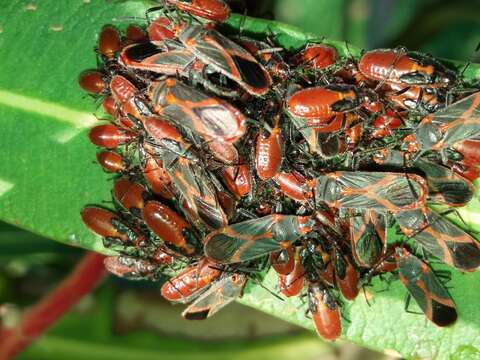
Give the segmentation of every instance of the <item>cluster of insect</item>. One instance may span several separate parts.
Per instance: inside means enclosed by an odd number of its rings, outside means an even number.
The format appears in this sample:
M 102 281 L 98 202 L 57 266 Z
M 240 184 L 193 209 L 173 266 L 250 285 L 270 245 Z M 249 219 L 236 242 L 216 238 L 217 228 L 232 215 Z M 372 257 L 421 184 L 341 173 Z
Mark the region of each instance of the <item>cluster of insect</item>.
M 374 276 L 395 272 L 430 321 L 441 327 L 454 323 L 458 313 L 443 281 L 429 265 L 431 257 L 465 273 L 480 267 L 480 248 L 475 239 L 428 206 L 441 203 L 451 209 L 465 205 L 474 195 L 473 181 L 479 176 L 480 132 L 480 95 L 453 69 L 430 56 L 401 49 L 384 49 L 365 52 L 359 59 L 339 55 L 336 49 L 323 43 L 312 43 L 294 54 L 274 45 L 274 39 L 259 40 L 243 35 L 227 36 L 219 31 L 231 12 L 221 0 L 186 1 L 168 0 L 160 10 L 150 11 L 146 28 L 131 24 L 124 33 L 109 24 L 101 29 L 97 49 L 101 68 L 81 73 L 79 86 L 102 101 L 109 120 L 89 131 L 90 140 L 101 149 L 96 158 L 105 171 L 115 175 L 112 193 L 115 211 L 96 206 L 84 207 L 81 216 L 89 229 L 103 237 L 105 246 L 120 254 L 106 259 L 105 265 L 111 273 L 130 279 L 155 279 L 169 275 L 160 292 L 170 302 L 189 304 L 182 316 L 188 319 L 205 319 L 241 295 L 247 281 L 259 281 L 270 265 L 278 274 L 278 288 L 269 290 L 281 297 L 307 296 L 309 313 L 320 336 L 331 341 L 341 335 L 341 304 L 355 298 Z

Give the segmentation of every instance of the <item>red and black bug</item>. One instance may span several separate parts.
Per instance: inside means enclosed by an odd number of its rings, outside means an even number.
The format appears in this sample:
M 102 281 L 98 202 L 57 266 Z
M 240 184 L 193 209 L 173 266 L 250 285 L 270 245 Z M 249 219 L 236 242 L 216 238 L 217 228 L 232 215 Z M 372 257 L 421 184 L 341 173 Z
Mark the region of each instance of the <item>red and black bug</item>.
M 165 199 L 170 200 L 174 198 L 174 189 L 172 179 L 168 173 L 163 166 L 163 161 L 159 158 L 151 154 L 144 150 L 141 150 L 141 166 L 144 178 L 148 186 L 153 193 L 162 197 Z
M 125 245 L 126 246 L 141 242 L 141 237 L 138 232 L 127 224 L 116 214 L 109 210 L 98 207 L 89 206 L 91 207 L 86 207 L 82 210 L 81 215 L 83 221 L 88 228 L 94 233 L 104 238 L 106 245 L 117 244 Z
M 362 74 L 368 78 L 381 82 L 387 82 L 411 85 L 432 86 L 448 86 L 456 83 L 456 77 L 454 73 L 432 57 L 413 52 L 408 52 L 403 49 L 380 49 L 367 52 L 363 54 L 358 63 L 358 68 Z
M 338 59 L 338 53 L 335 48 L 327 45 L 321 44 L 315 44 L 311 43 L 306 46 L 306 48 L 292 58 L 291 62 L 293 66 L 298 66 L 303 67 L 308 69 L 319 70 L 327 68 L 330 66 L 335 64 Z
M 255 162 L 255 166 L 258 177 L 262 180 L 266 180 L 272 178 L 277 175 L 281 166 L 283 157 L 283 153 L 282 149 L 283 145 L 283 141 L 281 133 L 281 129 L 276 125 L 268 136 L 267 136 L 261 131 L 256 140 Z
M 121 36 L 117 28 L 111 25 L 103 26 L 99 35 L 97 52 L 108 62 L 114 61 L 122 47 L 121 40 Z
M 354 266 L 352 261 L 338 249 L 334 247 L 333 250 L 333 258 L 335 273 L 335 283 L 338 288 L 345 299 L 350 300 L 355 299 L 359 292 L 359 274 L 357 270 Z
M 152 84 L 149 89 L 149 96 L 154 106 L 155 111 L 163 117 L 173 122 L 179 126 L 185 127 L 195 134 L 200 136 L 207 141 L 220 141 L 233 143 L 239 139 L 245 133 L 246 127 L 244 115 L 237 109 L 225 101 L 208 95 L 201 92 L 180 82 L 174 78 L 169 78 L 164 81 Z
M 142 216 L 146 224 L 152 231 L 156 235 L 164 242 L 166 246 L 183 255 L 191 256 L 197 253 L 198 250 L 199 242 L 190 224 L 177 213 L 165 205 L 157 201 L 148 201 L 142 211 Z
M 340 310 L 336 301 L 328 289 L 322 286 L 317 282 L 310 282 L 308 289 L 308 305 L 316 330 L 320 337 L 327 340 L 336 340 L 341 334 L 341 329 L 342 331 Z
M 249 93 L 255 96 L 260 96 L 264 95 L 269 91 L 272 81 L 269 74 L 261 64 L 247 51 L 215 30 L 203 27 L 199 25 L 191 25 L 182 31 L 179 38 L 186 48 L 190 51 L 205 64 L 212 68 L 219 73 L 234 81 Z
M 340 172 L 330 173 L 316 178 L 315 195 L 317 203 L 323 202 L 334 208 L 365 209 L 396 212 L 421 208 L 425 207 L 428 190 L 425 179 L 418 175 L 387 172 Z
M 440 327 L 452 325 L 457 320 L 457 313 L 455 305 L 448 292 L 435 275 L 432 269 L 425 263 L 412 254 L 405 248 L 397 248 L 395 255 L 398 267 L 401 282 L 403 283 L 412 297 L 413 297 L 428 319 Z
M 374 129 L 372 131 L 371 136 L 374 138 L 381 139 L 388 136 L 392 135 L 394 130 L 402 126 L 403 122 L 402 113 L 388 109 L 387 109 L 384 114 L 380 114 L 376 116 L 372 123 Z
M 235 263 L 247 261 L 290 247 L 298 238 L 312 231 L 313 221 L 309 216 L 291 216 L 275 214 L 256 219 L 249 220 L 228 226 L 212 232 L 207 235 L 204 241 L 204 250 L 206 257 L 213 261 L 224 264 Z
M 280 273 L 277 269 L 278 275 L 278 285 L 279 289 L 284 296 L 291 297 L 296 296 L 301 293 L 305 283 L 305 271 L 302 264 L 301 249 L 297 248 L 294 252 L 292 251 L 291 260 L 289 259 L 290 262 L 293 263 L 293 269 L 286 274 Z M 292 247 L 288 248 L 292 250 Z
M 82 89 L 92 94 L 103 95 L 109 92 L 107 81 L 107 76 L 103 72 L 96 70 L 88 70 L 81 73 L 79 77 L 79 84 Z
M 462 271 L 475 271 L 480 265 L 480 248 L 475 239 L 458 227 L 435 212 L 425 207 L 420 209 L 400 212 L 394 214 L 396 220 L 400 226 L 402 232 L 411 237 L 421 245 L 423 249 L 443 262 Z
M 275 253 L 270 254 L 270 263 L 271 265 L 279 275 L 287 275 L 291 273 L 294 269 L 295 263 L 295 257 L 294 259 L 295 249 L 291 246 L 287 248 Z
M 350 230 L 350 234 L 352 245 L 352 253 L 356 263 L 362 267 L 373 267 L 382 257 L 386 250 L 387 243 L 386 238 L 387 232 L 386 215 L 367 209 L 360 211 L 351 210 L 349 214 Z
M 121 155 L 114 151 L 110 151 L 106 150 L 97 153 L 96 158 L 97 156 L 97 161 L 100 165 L 106 172 L 113 173 L 120 173 L 126 171 L 128 167 L 128 161 Z
M 180 10 L 188 13 L 194 16 L 197 16 L 209 20 L 217 22 L 223 22 L 229 18 L 230 14 L 230 8 L 224 1 L 220 0 L 164 0 L 170 5 L 174 6 Z
M 241 296 L 247 279 L 245 275 L 236 273 L 228 275 L 215 282 L 190 305 L 182 314 L 183 317 L 189 320 L 203 320 L 213 315 L 231 302 Z
M 376 96 L 371 91 L 350 85 L 342 84 L 333 84 L 328 86 L 307 88 L 294 92 L 288 100 L 288 111 L 294 116 L 307 119 L 329 119 L 334 116 L 339 114 L 353 111 L 363 106 L 368 107 L 376 100 Z
M 126 37 L 126 41 L 129 43 L 139 43 L 148 41 L 148 35 L 143 28 L 135 24 L 129 24 L 125 32 Z
M 133 132 L 124 130 L 113 124 L 105 124 L 96 126 L 90 130 L 89 135 L 90 141 L 97 146 L 102 147 L 109 149 L 114 149 L 120 145 L 126 144 L 134 140 L 137 136 Z
M 137 217 L 141 217 L 141 213 L 145 205 L 146 200 L 150 197 L 150 195 L 144 186 L 137 182 L 133 182 L 126 178 L 116 178 L 112 191 L 113 198 L 118 205 L 124 210 L 133 215 Z
M 114 75 L 110 81 L 110 89 L 113 97 L 118 106 L 118 108 L 121 114 L 126 117 L 131 116 L 136 119 L 140 120 L 151 115 L 151 112 L 146 103 L 146 99 L 141 96 L 137 87 L 129 80 L 125 77 L 120 75 Z
M 275 175 L 274 179 L 278 186 L 281 192 L 288 197 L 296 201 L 301 202 L 306 202 L 313 197 L 313 193 L 311 190 L 312 186 L 312 182 L 304 177 L 304 176 L 297 172 L 280 172 Z
M 239 198 L 247 195 L 251 193 L 253 184 L 250 168 L 248 164 L 244 162 L 243 158 L 239 158 L 239 165 L 233 165 L 223 166 L 221 169 L 221 173 L 223 177 L 224 182 L 227 187 L 235 196 Z
M 187 303 L 197 296 L 222 275 L 222 271 L 215 265 L 206 260 L 202 260 L 197 264 L 186 268 L 182 272 L 168 280 L 161 288 L 161 295 L 167 300 L 172 302 Z

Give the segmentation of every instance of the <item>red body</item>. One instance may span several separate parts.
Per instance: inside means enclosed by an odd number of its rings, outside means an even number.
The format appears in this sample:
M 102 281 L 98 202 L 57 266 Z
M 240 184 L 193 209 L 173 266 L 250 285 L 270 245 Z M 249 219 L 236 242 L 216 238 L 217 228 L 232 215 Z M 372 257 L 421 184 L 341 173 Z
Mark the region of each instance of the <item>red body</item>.
M 148 227 L 162 240 L 167 244 L 172 245 L 177 248 L 182 250 L 185 254 L 192 255 L 196 249 L 188 243 L 184 233 L 189 230 L 190 226 L 185 219 L 168 207 L 157 201 L 149 201 L 143 209 L 143 217 Z
M 283 142 L 280 128 L 275 127 L 267 137 L 262 133 L 258 135 L 256 143 L 255 164 L 258 177 L 263 180 L 269 179 L 275 176 L 279 171 L 282 161 L 282 144 Z
M 313 119 L 322 118 L 326 119 L 341 113 L 354 110 L 361 104 L 358 94 L 352 87 L 344 87 L 341 89 L 336 89 L 325 87 L 313 87 L 300 90 L 294 93 L 288 100 L 288 110 L 294 115 L 302 118 Z M 337 110 L 335 106 L 342 103 L 346 103 L 350 104 L 342 108 L 342 111 Z
M 98 52 L 106 58 L 110 60 L 114 59 L 115 57 L 121 49 L 122 45 L 121 44 L 121 39 L 119 31 L 114 27 L 110 25 L 105 25 L 102 29 L 99 35 L 98 46 Z
M 341 334 L 341 318 L 340 311 L 335 301 L 327 291 L 319 288 L 317 284 L 310 284 L 309 289 L 309 307 L 314 324 L 317 332 L 323 339 L 330 340 L 336 340 Z
M 148 195 L 148 193 L 143 185 L 136 183 L 132 182 L 125 178 L 119 178 L 115 180 L 112 192 L 114 199 L 125 209 L 131 212 L 137 211 L 137 212 L 144 208 L 146 199 Z
M 106 97 L 105 98 L 102 103 L 103 108 L 105 111 L 106 112 L 113 117 L 116 117 L 117 115 L 117 104 L 114 99 L 113 96 L 110 95 Z
M 102 151 L 97 153 L 96 157 L 98 162 L 101 166 L 106 172 L 114 173 L 118 173 L 126 170 L 127 164 L 125 160 L 121 155 L 116 152 L 112 151 Z
M 401 126 L 403 123 L 401 115 L 397 112 L 392 110 L 386 110 L 385 114 L 378 115 L 373 122 L 373 126 L 375 129 L 372 133 L 372 137 L 377 138 L 382 138 L 387 136 L 391 136 L 392 132 L 391 130 L 395 129 Z
M 175 6 L 180 10 L 184 11 L 192 15 L 200 17 L 205 19 L 214 21 L 219 22 L 224 22 L 230 15 L 230 7 L 221 0 L 167 0 L 168 3 Z
M 295 266 L 295 251 L 293 247 L 289 246 L 288 248 L 279 252 L 273 253 L 270 256 L 270 262 L 272 266 L 279 275 L 288 275 L 294 270 Z
M 177 275 L 169 280 L 162 286 L 161 291 L 162 296 L 167 300 L 173 302 L 183 302 L 181 303 L 189 302 L 196 293 L 205 288 L 214 281 L 219 278 L 222 273 L 223 272 L 206 260 L 203 260 L 196 265 L 187 268 Z
M 154 194 L 159 195 L 165 199 L 170 200 L 174 197 L 172 180 L 168 172 L 164 169 L 162 160 L 156 157 L 147 154 L 145 158 L 142 163 L 142 169 L 144 177 L 150 189 Z
M 338 264 L 336 264 L 335 271 L 335 282 L 345 299 L 350 300 L 355 299 L 359 292 L 359 275 L 357 271 L 352 264 L 352 263 L 347 257 L 342 255 L 336 254 L 335 259 L 337 259 L 337 256 L 341 256 L 344 264 L 344 274 L 340 274 Z
M 82 89 L 90 93 L 95 94 L 102 94 L 107 91 L 107 85 L 105 79 L 105 74 L 99 71 L 94 71 L 88 70 L 81 73 L 79 77 L 79 84 Z
M 335 64 L 338 58 L 338 53 L 335 48 L 327 45 L 319 44 L 311 44 L 293 58 L 293 64 L 296 66 L 302 66 L 318 70 L 326 68 L 331 65 Z
M 121 241 L 126 242 L 129 240 L 127 235 L 118 231 L 118 230 L 113 223 L 114 221 L 121 222 L 120 218 L 116 214 L 111 211 L 102 208 L 96 207 L 85 207 L 81 213 L 82 219 L 86 226 L 93 232 L 105 238 L 108 237 L 120 239 Z
M 222 168 L 222 174 L 226 185 L 231 192 L 237 196 L 241 197 L 249 194 L 252 189 L 252 180 L 248 164 L 244 163 L 239 165 L 233 166 L 226 166 Z
M 308 200 L 312 195 L 308 190 L 308 181 L 300 174 L 296 172 L 286 173 L 288 172 L 280 172 L 274 177 L 275 181 L 278 185 L 282 193 L 292 199 L 301 202 L 309 201 Z
M 136 25 L 132 24 L 131 24 L 127 27 L 126 32 L 126 37 L 129 42 L 136 43 L 147 41 L 148 41 L 148 37 L 146 32 L 140 27 Z
M 104 125 L 99 125 L 92 128 L 89 134 L 90 141 L 94 144 L 100 147 L 104 147 L 109 149 L 113 149 L 120 145 L 125 144 L 131 141 L 135 138 L 135 134 L 131 132 L 122 130 L 116 126 L 112 124 L 106 124 Z
M 279 282 L 279 288 L 283 295 L 288 297 L 292 297 L 298 295 L 302 290 L 304 286 L 305 280 L 304 276 L 305 274 L 300 254 L 300 249 L 296 249 L 294 257 L 294 267 L 292 271 L 286 275 L 278 274 Z

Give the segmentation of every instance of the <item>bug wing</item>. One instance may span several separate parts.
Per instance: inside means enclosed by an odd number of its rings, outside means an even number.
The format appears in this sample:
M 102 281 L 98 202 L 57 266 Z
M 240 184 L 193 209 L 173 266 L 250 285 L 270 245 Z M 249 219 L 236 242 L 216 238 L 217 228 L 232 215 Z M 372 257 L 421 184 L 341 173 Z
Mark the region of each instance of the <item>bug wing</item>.
M 168 151 L 164 151 L 162 158 L 164 162 L 166 171 L 170 176 L 176 188 L 192 209 L 198 216 L 200 220 L 210 227 L 215 229 L 223 227 L 227 224 L 227 218 L 218 200 L 209 177 L 204 168 L 196 162 Z
M 183 317 L 189 320 L 203 320 L 213 315 L 241 295 L 244 286 L 246 282 L 246 278 L 244 275 L 234 274 L 219 281 L 214 284 L 205 292 L 198 297 L 182 314 Z
M 298 216 L 269 215 L 261 218 L 246 221 L 228 226 L 208 234 L 205 240 L 205 245 L 204 250 L 207 257 L 213 261 L 220 263 L 233 263 L 251 260 L 285 248 L 301 236 L 308 231 L 309 224 L 300 224 Z
M 429 161 L 424 159 L 420 159 L 415 162 L 415 166 L 425 173 L 428 187 L 428 195 L 431 199 L 445 203 L 451 206 L 463 206 L 470 201 L 473 196 L 475 190 L 471 182 L 455 172 L 444 166 Z
M 364 209 L 370 209 L 382 212 L 389 211 L 396 211 L 420 207 L 424 205 L 427 191 L 425 182 L 420 176 L 400 173 L 382 172 L 351 172 L 345 171 L 324 175 L 317 178 L 316 193 L 316 197 L 317 201 L 325 201 L 335 207 L 341 208 Z
M 402 212 L 394 214 L 395 217 L 400 226 L 401 230 L 407 235 L 412 237 L 421 244 L 426 251 L 435 256 L 445 263 L 462 271 L 472 271 L 480 266 L 480 249 L 477 243 L 472 237 L 455 225 L 435 212 L 425 208 L 425 209 Z
M 351 211 L 350 224 L 350 231 L 352 242 L 352 253 L 358 265 L 368 267 L 374 266 L 380 259 L 386 248 L 386 215 L 372 210 L 364 210 L 359 213 L 355 214 Z
M 471 139 L 475 139 L 480 137 L 480 92 L 477 92 L 451 105 L 444 109 L 424 118 L 417 129 L 417 137 L 422 143 L 424 150 L 434 147 L 451 146 L 460 141 Z
M 457 318 L 457 314 L 454 302 L 448 292 L 425 262 L 422 261 L 415 256 L 409 253 L 406 249 L 402 249 L 401 252 L 397 252 L 397 257 L 400 279 L 419 306 L 425 314 L 427 318 L 439 326 L 447 326 L 453 324 Z
M 269 89 L 272 82 L 268 73 L 256 60 L 253 56 L 244 49 L 215 30 L 208 30 L 199 25 L 192 25 L 183 31 L 180 35 L 180 41 L 201 60 L 206 64 L 210 66 L 220 73 L 236 82 L 247 91 L 255 95 L 264 95 Z

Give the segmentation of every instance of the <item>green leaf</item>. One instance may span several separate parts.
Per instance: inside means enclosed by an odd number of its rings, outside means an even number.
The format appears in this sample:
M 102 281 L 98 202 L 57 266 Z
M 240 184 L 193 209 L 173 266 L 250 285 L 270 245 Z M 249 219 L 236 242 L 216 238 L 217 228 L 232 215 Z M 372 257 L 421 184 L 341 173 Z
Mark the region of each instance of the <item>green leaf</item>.
M 96 123 L 93 101 L 85 96 L 77 85 L 77 76 L 83 70 L 97 66 L 93 50 L 100 27 L 104 24 L 114 22 L 114 18 L 142 18 L 147 7 L 143 2 L 63 1 L 45 0 L 40 2 L 9 1 L 4 4 L 0 18 L 0 109 L 1 127 L 0 138 L 2 161 L 0 176 L 0 219 L 45 237 L 91 250 L 105 252 L 100 239 L 89 233 L 80 221 L 79 212 L 86 203 L 99 203 L 110 198 L 108 177 L 93 163 L 95 150 L 86 137 L 87 129 Z M 434 357 L 440 359 L 457 359 L 480 356 L 480 313 L 477 309 L 479 274 L 462 274 L 452 271 L 451 292 L 459 308 L 459 321 L 450 329 L 439 329 L 427 321 L 424 316 L 406 313 L 403 309 L 405 291 L 399 282 L 393 282 L 387 291 L 379 291 L 388 286 L 385 282 L 376 281 L 373 287 L 365 290 L 373 297 L 368 305 L 363 296 L 344 306 L 343 337 L 365 346 L 381 350 L 392 349 L 407 357 Z M 299 299 L 281 302 L 257 286 L 249 286 L 242 302 L 310 328 L 312 322 L 304 317 L 305 304 Z M 246 18 L 243 27 L 245 33 L 264 38 L 268 36 L 290 50 L 297 49 L 318 36 L 302 32 L 292 26 L 270 21 Z M 479 202 L 478 196 L 460 212 L 473 229 L 480 229 Z M 342 55 L 358 55 L 359 50 L 352 47 L 348 51 L 344 43 L 324 40 L 338 49 Z M 480 78 L 480 67 L 472 64 L 464 74 L 470 79 Z M 234 15 L 225 26 L 231 30 L 240 29 L 241 17 Z M 271 273 L 266 280 L 267 287 L 275 289 L 275 277 Z M 127 26 L 125 21 L 115 23 L 121 27 Z

